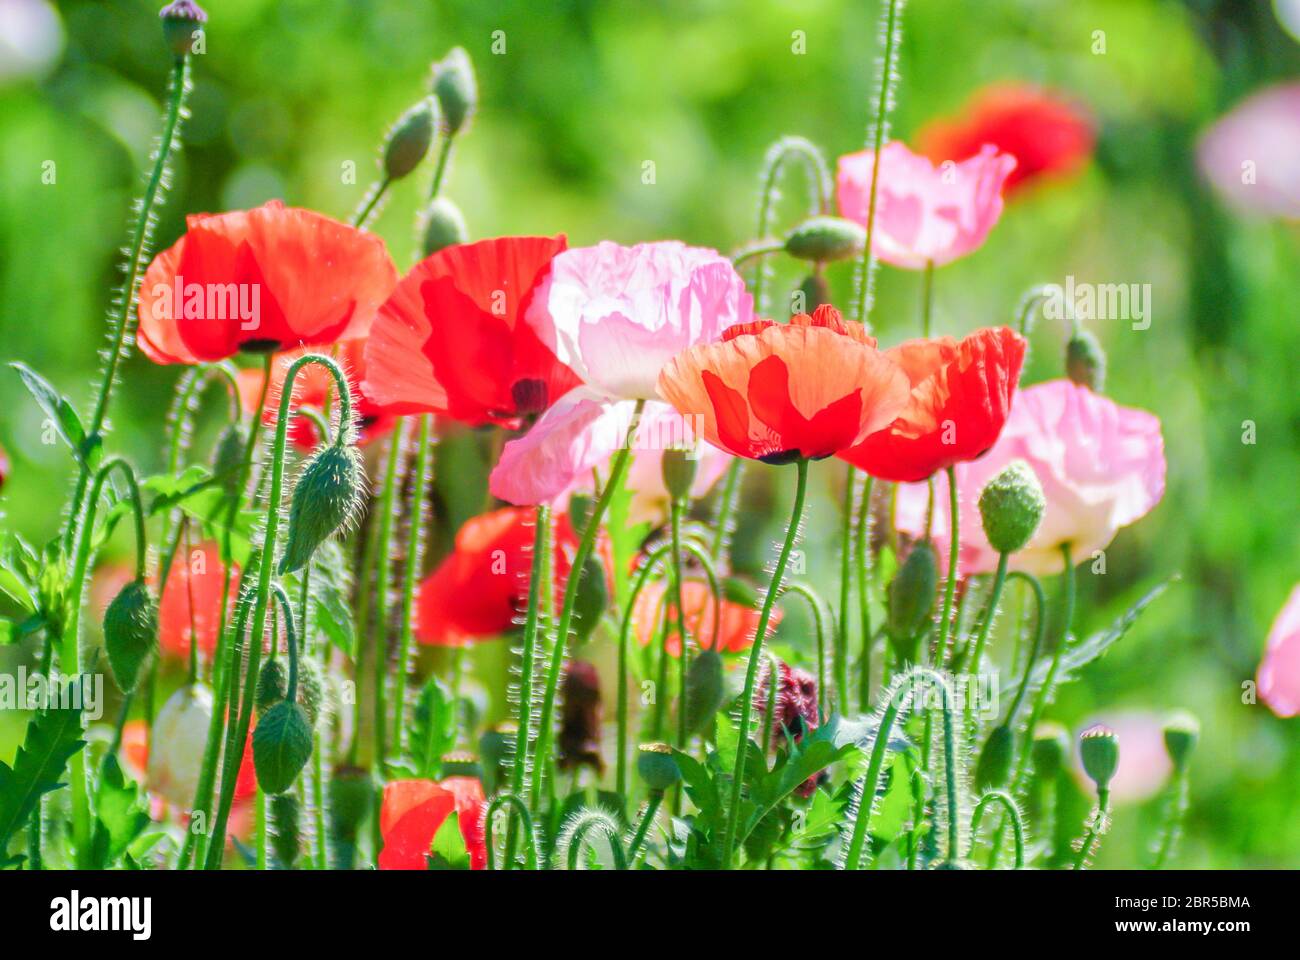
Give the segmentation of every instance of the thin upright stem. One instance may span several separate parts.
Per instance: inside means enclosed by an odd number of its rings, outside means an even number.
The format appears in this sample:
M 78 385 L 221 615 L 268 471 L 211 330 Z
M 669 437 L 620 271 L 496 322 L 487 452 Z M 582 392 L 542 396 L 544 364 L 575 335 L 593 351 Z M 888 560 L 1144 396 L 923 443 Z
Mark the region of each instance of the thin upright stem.
M 859 667 L 859 709 L 864 712 L 870 710 L 871 662 L 875 637 L 873 632 L 870 605 L 870 590 L 872 573 L 870 531 L 870 507 L 875 479 L 867 475 L 858 512 L 855 537 L 855 555 L 861 626 L 861 657 Z
M 414 638 L 414 606 L 425 538 L 424 509 L 431 456 L 431 415 L 425 414 L 417 418 L 416 467 L 412 484 L 409 539 L 403 578 L 401 604 L 401 628 L 395 682 L 393 728 L 394 745 L 400 755 L 403 744 L 407 678 L 410 654 Z
M 931 334 L 933 301 L 933 295 L 935 264 L 933 260 L 927 260 L 923 271 L 922 292 L 921 327 L 922 337 L 929 338 Z
M 853 535 L 855 524 L 855 496 L 858 472 L 850 463 L 847 467 L 841 520 L 840 583 L 840 607 L 832 659 L 834 671 L 835 701 L 841 715 L 849 714 L 849 682 L 848 653 L 850 634 L 850 607 L 851 603 Z
M 950 543 L 948 571 L 940 629 L 940 639 L 934 662 L 935 666 L 942 670 L 946 659 L 948 642 L 952 624 L 952 607 L 958 572 L 958 564 L 960 548 L 960 527 L 958 493 L 954 467 L 949 466 L 947 470 L 949 493 L 950 531 Z
M 388 656 L 387 635 L 389 624 L 389 593 L 392 576 L 391 544 L 395 522 L 397 494 L 397 478 L 401 468 L 402 434 L 406 423 L 400 420 L 392 434 L 386 464 L 380 503 L 379 526 L 376 554 L 377 566 L 375 593 L 375 621 L 373 649 L 374 685 L 374 767 L 381 771 L 387 759 L 386 711 L 387 663 Z

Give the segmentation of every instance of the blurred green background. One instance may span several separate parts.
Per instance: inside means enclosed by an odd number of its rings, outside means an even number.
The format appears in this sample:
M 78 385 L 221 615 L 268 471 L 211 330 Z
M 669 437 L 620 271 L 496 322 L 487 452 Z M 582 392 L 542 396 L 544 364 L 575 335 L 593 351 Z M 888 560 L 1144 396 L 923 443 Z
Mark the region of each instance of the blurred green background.
M 1300 725 L 1243 702 L 1242 683 L 1253 678 L 1269 623 L 1300 574 L 1296 492 L 1300 475 L 1300 329 L 1294 309 L 1300 234 L 1293 225 L 1240 219 L 1222 207 L 1195 171 L 1194 142 L 1209 123 L 1259 86 L 1300 76 L 1300 44 L 1279 27 L 1270 3 L 1235 0 L 914 0 L 907 5 L 894 134 L 907 140 L 928 117 L 954 114 L 981 84 L 1017 78 L 1065 90 L 1090 106 L 1101 128 L 1095 158 L 1081 177 L 1013 201 L 983 250 L 937 274 L 936 328 L 949 333 L 1010 320 L 1021 293 L 1035 284 L 1076 279 L 1152 284 L 1153 325 L 1140 333 L 1124 322 L 1096 325 L 1111 362 L 1107 392 L 1119 402 L 1155 411 L 1163 420 L 1169 468 L 1166 499 L 1110 548 L 1105 577 L 1082 572 L 1077 633 L 1100 630 L 1152 584 L 1176 572 L 1182 577 L 1109 656 L 1063 693 L 1053 715 L 1072 727 L 1109 710 L 1190 708 L 1206 728 L 1193 768 L 1193 804 L 1180 866 L 1300 866 Z M 156 235 L 158 249 L 175 241 L 186 213 L 248 207 L 275 196 L 343 218 L 361 201 L 385 127 L 427 89 L 429 62 L 462 44 L 475 60 L 482 110 L 457 148 L 446 190 L 464 209 L 473 236 L 566 232 L 571 244 L 675 238 L 729 250 L 753 238 L 759 165 L 768 143 L 787 132 L 811 138 L 833 157 L 861 148 L 875 71 L 876 3 L 859 0 L 560 0 L 547 4 L 469 0 L 212 0 L 206 54 L 195 59 L 191 118 Z M 0 72 L 0 355 L 30 363 L 85 405 L 130 207 L 156 134 L 167 67 L 153 2 L 59 2 L 60 42 L 45 65 L 23 76 Z M 0 375 L 0 440 L 12 463 L 2 502 L 6 522 L 39 543 L 54 533 L 70 464 L 63 447 L 41 445 L 41 418 L 13 374 Z M 113 404 L 111 445 L 152 470 L 160 466 L 162 414 L 180 371 L 131 357 Z M 737 565 L 758 568 L 788 509 L 790 471 L 750 470 Z M 818 465 L 806 547 L 812 582 L 835 584 L 840 463 Z M 882 269 L 874 322 L 885 344 L 915 333 L 920 275 Z M 428 187 L 429 169 L 396 186 L 376 225 L 402 268 L 414 258 L 413 213 Z M 1150 802 L 1135 816 L 1122 807 L 1100 865 L 1144 863 L 1154 810 Z M 1040 323 L 1025 383 L 1060 376 L 1061 330 Z M 807 186 L 790 181 L 782 221 L 797 215 Z M 791 612 L 781 640 L 803 646 L 807 623 Z M 831 269 L 837 300 L 847 302 L 851 269 Z M 799 281 L 797 270 L 777 268 L 778 292 Z M 8 726 L 0 724 L 0 757 L 12 755 Z M 1257 443 L 1242 444 L 1244 420 L 1257 424 Z M 340 175 L 347 160 L 362 171 L 353 185 Z M 41 183 L 45 162 L 55 161 L 56 183 Z M 1106 53 L 1093 53 L 1094 31 L 1105 31 Z M 806 53 L 793 53 L 794 31 L 804 31 Z M 643 183 L 644 162 L 655 162 L 655 183 Z

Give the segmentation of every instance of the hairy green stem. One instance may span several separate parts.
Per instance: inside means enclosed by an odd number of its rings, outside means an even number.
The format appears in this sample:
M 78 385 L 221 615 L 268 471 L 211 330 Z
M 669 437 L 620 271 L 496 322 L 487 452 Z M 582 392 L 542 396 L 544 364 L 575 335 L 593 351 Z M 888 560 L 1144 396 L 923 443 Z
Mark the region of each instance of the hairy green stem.
M 425 542 L 424 510 L 431 459 L 431 415 L 425 414 L 418 418 L 415 474 L 412 484 L 409 540 L 403 578 L 401 602 L 401 628 L 395 681 L 393 731 L 395 746 L 400 756 L 403 744 L 403 724 L 410 653 L 414 637 L 414 606 Z
M 970 830 L 969 855 L 973 854 L 977 840 L 979 828 L 985 811 L 991 804 L 998 804 L 1002 806 L 1007 817 L 1012 823 L 1015 847 L 1015 864 L 1014 869 L 1019 870 L 1024 868 L 1024 832 L 1023 821 L 1018 807 L 1008 793 L 999 790 L 986 793 L 979 799 L 972 815 Z

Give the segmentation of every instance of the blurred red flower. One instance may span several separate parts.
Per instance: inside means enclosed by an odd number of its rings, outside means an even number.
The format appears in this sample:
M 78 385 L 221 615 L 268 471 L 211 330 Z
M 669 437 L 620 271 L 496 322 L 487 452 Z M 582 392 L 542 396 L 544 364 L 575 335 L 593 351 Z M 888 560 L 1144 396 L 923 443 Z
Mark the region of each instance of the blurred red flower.
M 506 237 L 446 247 L 420 262 L 404 277 L 380 311 L 366 347 L 366 373 L 362 389 L 371 400 L 393 413 L 437 412 L 472 425 L 492 423 L 515 427 L 523 416 L 541 413 L 581 381 L 522 320 L 541 280 L 550 272 L 552 258 L 566 247 L 564 236 L 548 237 Z
M 221 559 L 220 547 L 214 542 L 206 541 L 192 545 L 187 557 L 183 547 L 178 552 L 170 570 L 159 602 L 159 639 L 162 654 L 183 658 L 189 656 L 191 637 L 197 637 L 200 651 L 209 656 L 213 654 L 223 621 L 222 598 L 225 567 Z M 232 569 L 227 601 L 229 607 L 236 598 L 240 573 L 237 565 Z
M 685 579 L 682 585 L 682 598 L 687 629 L 694 643 L 702 649 L 715 649 L 720 653 L 745 651 L 751 646 L 757 631 L 760 612 L 751 605 L 723 599 L 716 646 L 714 642 L 714 626 L 715 606 L 712 591 L 706 583 Z M 633 612 L 636 638 L 643 647 L 656 640 L 660 609 L 670 595 L 667 582 L 657 581 L 647 585 L 638 597 Z M 667 650 L 670 656 L 680 656 L 680 640 L 675 630 L 671 630 L 666 639 Z M 781 621 L 782 611 L 774 606 L 768 630 L 774 631 Z
M 1008 195 L 1041 179 L 1069 176 L 1082 168 L 1093 151 L 1095 133 L 1091 119 L 1077 106 L 1058 95 L 1026 84 L 1004 83 L 986 87 L 975 95 L 958 118 L 932 121 L 919 132 L 917 139 L 922 153 L 936 163 L 949 160 L 960 162 L 978 154 L 985 143 L 1015 157 L 1018 163 L 1005 181 L 1004 192 Z
M 476 778 L 453 775 L 440 783 L 425 779 L 398 780 L 388 783 L 384 789 L 380 814 L 380 825 L 383 847 L 378 856 L 378 868 L 385 870 L 425 870 L 433 840 L 448 816 L 454 812 L 470 859 L 471 869 L 480 870 L 486 868 L 486 848 L 482 820 L 485 798 L 482 786 Z
M 861 444 L 841 452 L 840 457 L 879 479 L 906 482 L 920 481 L 949 466 L 978 458 L 995 444 L 1007 419 L 1026 351 L 1026 340 L 1007 327 L 979 330 L 959 341 L 946 337 L 906 342 L 885 352 L 906 374 L 912 386 L 910 404 L 889 426 L 870 435 Z
M 313 212 L 271 201 L 253 210 L 188 216 L 186 233 L 171 247 L 159 254 L 147 269 L 140 288 L 138 341 L 142 350 L 153 362 L 190 364 L 220 360 L 243 350 L 262 352 L 323 345 L 364 335 L 397 281 L 396 270 L 381 238 Z

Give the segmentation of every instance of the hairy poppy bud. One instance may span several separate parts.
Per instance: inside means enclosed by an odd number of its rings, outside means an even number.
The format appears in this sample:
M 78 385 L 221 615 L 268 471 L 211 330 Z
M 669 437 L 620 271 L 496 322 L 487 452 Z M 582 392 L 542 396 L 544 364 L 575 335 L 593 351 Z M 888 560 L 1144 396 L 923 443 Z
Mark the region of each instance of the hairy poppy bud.
M 105 612 L 103 623 L 104 642 L 112 672 L 119 688 L 127 694 L 134 689 L 140 677 L 142 667 L 157 647 L 158 627 L 158 614 L 157 607 L 142 580 L 136 579 L 127 584 L 111 602 Z
M 1069 748 L 1069 735 L 1065 728 L 1054 722 L 1045 722 L 1037 726 L 1034 732 L 1031 747 L 1031 757 L 1035 773 L 1038 778 L 1045 781 L 1055 780 L 1064 764 Z
M 575 600 L 572 621 L 573 628 L 580 641 L 585 641 L 596 628 L 602 614 L 608 605 L 608 588 L 602 563 L 593 555 L 589 555 L 583 566 Z M 570 576 L 578 575 L 576 571 L 571 571 Z
M 190 54 L 194 47 L 196 36 L 207 19 L 207 14 L 199 5 L 191 0 L 175 0 L 162 9 L 159 14 L 162 24 L 164 38 L 169 48 L 178 59 Z
M 255 701 L 259 714 L 263 714 L 285 699 L 287 691 L 288 670 L 282 658 L 266 660 L 260 670 L 255 692 Z M 302 707 L 313 729 L 318 720 L 323 699 L 322 680 L 319 667 L 315 661 L 300 657 L 298 685 L 296 700 Z
M 1002 786 L 1009 779 L 1013 760 L 1014 738 L 1013 731 L 1004 723 L 993 729 L 986 740 L 978 758 L 975 776 L 977 789 L 981 792 Z
M 477 106 L 478 96 L 476 80 L 470 59 L 464 48 L 456 47 L 433 66 L 432 90 L 440 106 L 440 127 L 446 135 L 454 135 L 469 121 Z
M 280 562 L 280 574 L 296 571 L 306 564 L 316 549 L 334 532 L 351 524 L 360 506 L 363 476 L 359 455 L 355 447 L 345 443 L 335 443 L 313 455 L 295 486 L 291 503 L 287 544 Z
M 747 581 L 734 577 L 728 577 L 723 580 L 722 587 L 724 601 L 750 608 L 757 608 L 759 604 L 759 596 L 757 590 Z
M 1119 757 L 1119 746 L 1118 739 L 1114 731 L 1103 725 L 1098 724 L 1087 729 L 1080 736 L 1080 757 L 1085 772 L 1096 785 L 1099 791 L 1106 790 L 1118 767 Z
M 802 302 L 796 305 L 800 309 L 792 309 L 791 313 L 800 313 L 811 314 L 820 306 L 832 303 L 831 293 L 828 282 L 823 274 L 814 272 L 805 277 L 798 289 Z
M 1023 548 L 1037 530 L 1047 505 L 1040 482 L 1033 470 L 1025 461 L 1017 459 L 1012 461 L 983 488 L 978 501 L 984 532 L 991 546 L 1000 553 L 1011 554 Z
M 1073 335 L 1067 344 L 1066 355 L 1066 370 L 1068 378 L 1073 382 L 1087 387 L 1095 392 L 1099 392 L 1103 389 L 1106 370 L 1106 357 L 1096 337 L 1089 331 L 1081 329 Z
M 784 241 L 784 249 L 787 254 L 795 258 L 817 262 L 835 261 L 860 256 L 865 246 L 866 230 L 856 222 L 842 218 L 827 216 L 815 216 L 797 225 L 786 234 Z
M 258 781 L 264 791 L 269 794 L 279 794 L 290 788 L 310 757 L 313 744 L 311 726 L 304 710 L 300 705 L 282 701 L 273 706 L 260 718 L 253 735 L 254 764 Z
M 1167 752 L 1177 771 L 1181 772 L 1185 769 L 1199 740 L 1200 727 L 1197 718 L 1184 711 L 1179 711 L 1168 718 L 1164 726 L 1163 735 Z
M 450 246 L 466 243 L 468 239 L 468 230 L 462 213 L 456 204 L 446 197 L 438 197 L 431 202 L 424 213 L 421 233 L 424 256 L 428 256 Z
M 585 529 L 587 521 L 591 514 L 594 504 L 592 498 L 584 494 L 574 494 L 570 497 L 568 509 L 570 525 L 576 537 L 581 537 Z
M 428 152 L 434 134 L 436 106 L 432 98 L 425 98 L 408 109 L 395 123 L 388 134 L 383 151 L 383 167 L 385 175 L 392 180 L 404 178 L 416 168 Z
M 685 706 L 687 731 L 692 734 L 703 729 L 722 707 L 726 697 L 722 656 L 714 650 L 704 650 L 689 664 L 685 685 Z
M 695 451 L 672 448 L 663 451 L 661 461 L 662 478 L 666 489 L 674 500 L 683 501 L 689 499 L 692 486 L 695 480 L 698 464 L 698 457 Z
M 232 423 L 223 430 L 218 439 L 213 451 L 212 463 L 214 475 L 222 490 L 231 496 L 238 494 L 247 443 L 247 432 L 239 423 Z
M 279 867 L 283 869 L 291 869 L 297 860 L 300 850 L 300 805 L 297 796 L 292 793 L 282 793 L 271 797 L 270 804 L 271 848 Z
M 937 592 L 938 562 L 933 546 L 926 540 L 915 545 L 889 585 L 888 593 L 886 630 L 892 647 L 901 662 L 913 664 L 916 660 L 919 635 L 929 619 Z
M 638 773 L 652 791 L 665 791 L 674 785 L 680 778 L 680 771 L 670 746 L 664 743 L 657 742 L 640 745 L 638 749 L 637 767 Z

